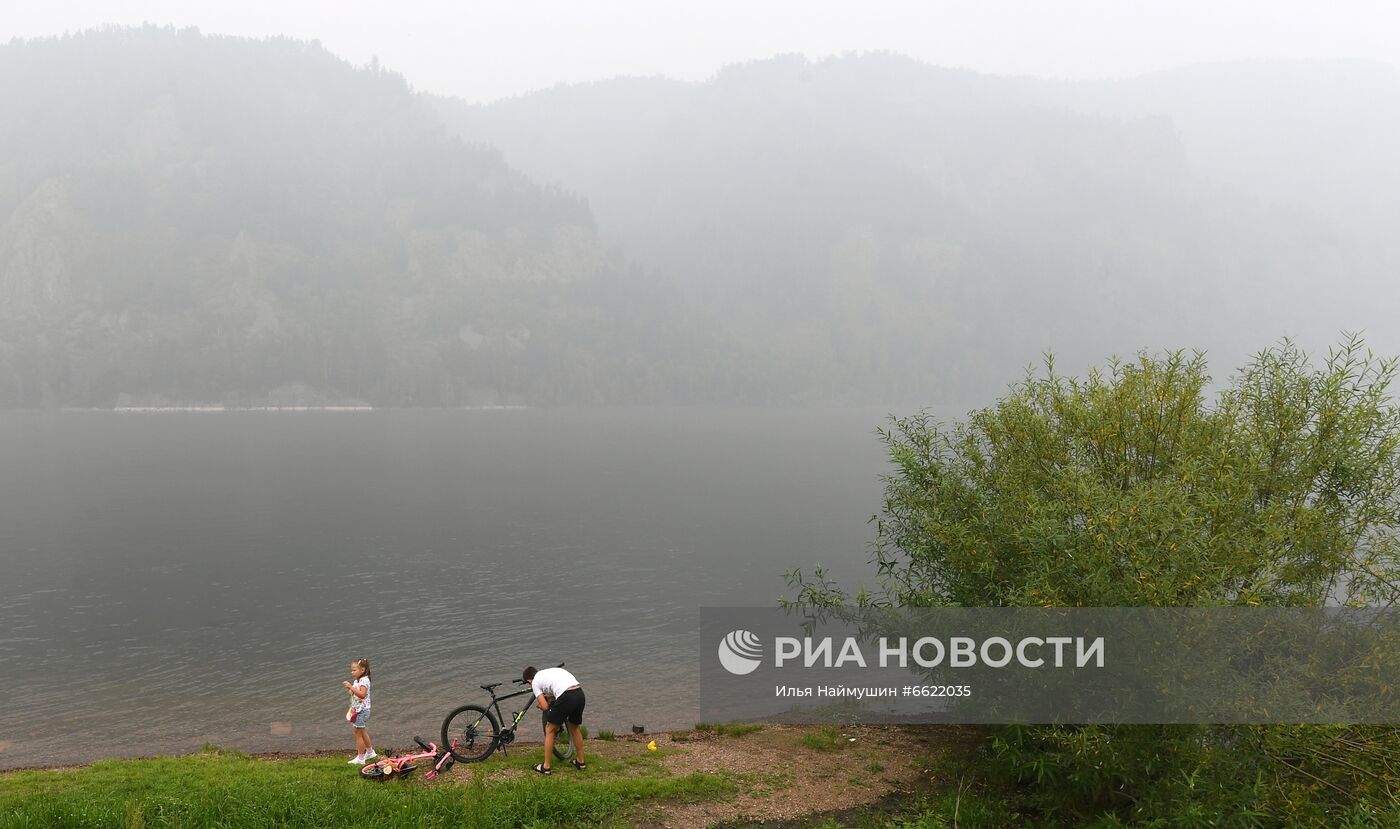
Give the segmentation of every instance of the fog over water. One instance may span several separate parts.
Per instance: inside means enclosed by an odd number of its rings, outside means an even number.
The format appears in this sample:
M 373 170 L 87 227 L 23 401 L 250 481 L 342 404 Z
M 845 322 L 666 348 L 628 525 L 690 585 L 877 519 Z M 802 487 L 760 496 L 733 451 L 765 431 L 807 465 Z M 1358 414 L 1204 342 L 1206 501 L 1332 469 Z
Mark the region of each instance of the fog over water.
M 687 727 L 695 722 L 696 700 L 688 693 L 702 648 L 694 636 L 701 605 L 772 605 L 784 592 L 783 571 L 821 561 L 851 580 L 862 574 L 884 466 L 878 410 L 710 410 L 164 414 L 0 415 L 0 543 L 7 564 L 0 588 L 0 657 L 15 704 L 0 710 L 0 767 L 193 750 L 206 742 L 255 750 L 292 750 L 344 744 L 342 679 L 350 658 L 369 656 L 374 676 L 375 731 L 390 746 L 435 734 L 447 710 L 485 696 L 476 685 L 515 678 L 525 665 L 567 662 L 587 684 L 593 728 Z M 274 736 L 272 723 L 290 723 L 290 733 Z

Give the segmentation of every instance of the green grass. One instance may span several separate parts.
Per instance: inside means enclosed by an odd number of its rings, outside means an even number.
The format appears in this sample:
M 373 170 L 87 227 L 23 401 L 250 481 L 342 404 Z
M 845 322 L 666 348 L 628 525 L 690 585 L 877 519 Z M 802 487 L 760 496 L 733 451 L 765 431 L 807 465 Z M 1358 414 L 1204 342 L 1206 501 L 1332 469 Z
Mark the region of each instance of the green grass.
M 843 812 L 837 816 L 819 815 L 796 819 L 783 825 L 784 829 L 1026 829 L 1029 825 L 997 803 L 989 803 L 965 794 L 948 793 L 934 797 L 912 797 L 890 807 L 871 806 Z M 727 829 L 761 829 L 763 822 L 740 822 L 725 825 Z
M 613 741 L 616 739 L 616 735 L 612 730 L 606 729 L 600 729 L 596 739 L 603 741 Z
M 803 745 L 809 748 L 820 751 L 835 751 L 846 747 L 849 741 L 843 736 L 838 728 L 834 726 L 825 726 L 803 733 L 800 740 Z
M 1027 825 L 1023 823 L 1013 814 L 975 800 L 951 797 L 931 799 L 921 797 L 911 798 L 889 810 L 876 806 L 844 811 L 837 816 L 821 815 L 795 819 L 781 825 L 786 829 L 1026 829 Z M 727 829 L 761 829 L 763 822 L 740 821 L 732 824 L 724 824 Z
M 551 778 L 535 776 L 484 782 L 482 774 L 505 767 L 529 768 L 539 758 L 531 751 L 472 767 L 474 783 L 405 781 L 365 782 L 341 759 L 276 762 L 255 760 L 232 752 L 207 752 L 187 757 L 101 762 L 72 771 L 24 771 L 0 775 L 0 827 L 34 829 L 197 827 L 318 827 L 334 825 L 389 827 L 453 827 L 457 829 L 536 829 L 627 825 L 624 821 L 635 805 L 652 801 L 700 800 L 728 796 L 735 784 L 711 775 L 671 776 L 658 766 L 638 775 L 634 765 L 590 757 L 586 774 L 560 767 Z M 633 770 L 627 777 L 608 777 L 608 770 Z
M 706 732 L 722 736 L 741 737 L 754 732 L 762 730 L 763 726 L 758 724 L 735 723 L 731 724 L 702 722 L 695 725 L 695 731 Z

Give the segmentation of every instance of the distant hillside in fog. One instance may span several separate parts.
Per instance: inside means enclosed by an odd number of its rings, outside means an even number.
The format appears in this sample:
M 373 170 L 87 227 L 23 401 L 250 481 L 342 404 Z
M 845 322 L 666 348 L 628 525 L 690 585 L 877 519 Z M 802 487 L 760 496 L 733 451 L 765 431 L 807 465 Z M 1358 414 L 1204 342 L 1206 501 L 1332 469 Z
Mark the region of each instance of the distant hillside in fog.
M 599 369 L 633 336 L 631 303 L 650 300 L 651 283 L 605 254 L 583 200 L 538 184 L 508 167 L 495 149 L 459 141 L 396 74 L 353 68 L 315 45 L 283 40 L 257 42 L 146 28 L 0 46 L 0 405 L 111 405 L 119 401 L 312 402 L 359 399 L 379 404 L 450 405 L 556 399 L 592 400 L 615 389 L 621 370 Z M 625 378 L 634 389 L 651 381 L 640 366 Z
M 1209 347 L 1224 365 L 1284 334 L 1326 343 L 1342 328 L 1367 328 L 1376 348 L 1400 350 L 1393 334 L 1400 194 L 1399 99 L 1394 70 L 1370 64 L 1255 64 L 1201 67 L 1115 83 L 1059 83 L 982 76 L 882 54 L 820 61 L 789 57 L 728 67 L 706 84 L 640 78 L 562 87 L 481 107 L 415 94 L 397 74 L 348 65 L 312 43 L 225 38 L 150 28 L 0 45 L 0 406 L 366 401 L 376 405 L 639 403 L 965 402 L 993 393 L 1049 347 L 1070 367 L 1142 347 Z
M 1139 347 L 1207 347 L 1225 354 L 1226 364 L 1286 333 L 1310 342 L 1332 341 L 1340 328 L 1368 329 L 1376 344 L 1400 348 L 1390 330 L 1400 237 L 1377 229 L 1400 227 L 1399 85 L 1393 67 L 1362 63 L 1276 63 L 1205 66 L 1115 83 L 1060 83 L 979 75 L 879 54 L 813 62 L 797 56 L 728 67 L 706 84 L 630 79 L 559 88 L 478 107 L 441 99 L 438 106 L 458 132 L 500 147 L 508 162 L 535 177 L 587 195 L 602 235 L 648 266 L 670 273 L 736 337 L 763 330 L 774 353 L 807 354 L 825 367 L 811 382 L 858 386 L 876 379 L 921 398 L 965 399 L 986 393 L 1048 347 L 1075 364 Z

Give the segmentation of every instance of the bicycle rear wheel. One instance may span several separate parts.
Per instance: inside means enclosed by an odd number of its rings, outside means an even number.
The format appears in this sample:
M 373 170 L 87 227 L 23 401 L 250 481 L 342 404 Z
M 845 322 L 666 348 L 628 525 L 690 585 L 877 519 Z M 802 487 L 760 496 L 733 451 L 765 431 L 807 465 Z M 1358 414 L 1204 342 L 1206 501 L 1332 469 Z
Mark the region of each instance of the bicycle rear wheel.
M 569 760 L 574 756 L 575 750 L 567 724 L 561 726 L 556 734 L 553 750 L 554 756 L 560 760 Z M 543 716 L 542 723 L 547 723 Z
M 495 717 L 489 710 L 478 705 L 466 705 L 453 710 L 444 720 L 441 733 L 442 745 L 459 762 L 474 762 L 486 759 L 497 747 L 500 734 L 500 727 Z

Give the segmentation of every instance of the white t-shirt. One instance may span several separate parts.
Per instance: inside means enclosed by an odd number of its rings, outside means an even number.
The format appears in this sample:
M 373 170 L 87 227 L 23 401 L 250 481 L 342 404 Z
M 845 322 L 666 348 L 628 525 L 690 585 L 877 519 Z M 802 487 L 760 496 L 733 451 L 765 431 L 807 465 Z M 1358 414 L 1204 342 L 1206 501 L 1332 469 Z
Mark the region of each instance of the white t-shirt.
M 371 705 L 370 696 L 370 678 L 366 676 L 352 681 L 352 688 L 361 687 L 365 688 L 365 695 L 363 699 L 356 698 L 352 705 L 356 711 L 370 709 Z
M 547 694 L 556 697 L 560 696 L 566 689 L 579 684 L 578 680 L 569 672 L 561 668 L 553 667 L 537 671 L 532 681 L 532 689 L 535 695 Z

